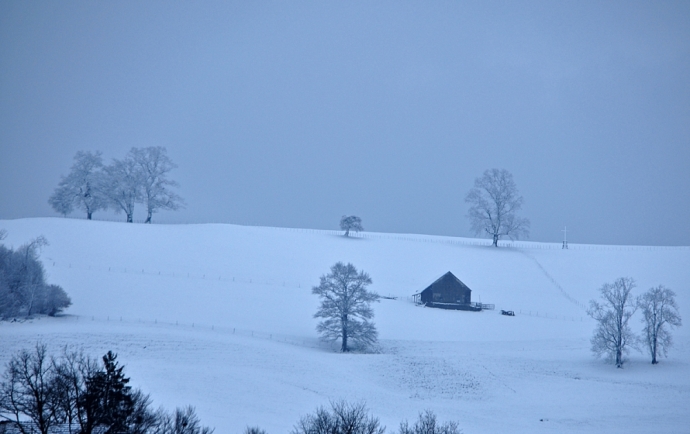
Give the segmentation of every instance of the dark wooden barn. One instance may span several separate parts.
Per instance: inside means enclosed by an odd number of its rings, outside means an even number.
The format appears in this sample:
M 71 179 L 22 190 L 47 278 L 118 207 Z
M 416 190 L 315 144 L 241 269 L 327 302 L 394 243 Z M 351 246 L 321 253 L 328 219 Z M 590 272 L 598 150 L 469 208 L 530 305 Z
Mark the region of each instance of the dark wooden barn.
M 434 282 L 421 292 L 413 296 L 416 303 L 431 307 L 435 307 L 448 309 L 467 310 L 477 311 L 481 309 L 481 305 L 471 302 L 471 289 L 449 271 Z

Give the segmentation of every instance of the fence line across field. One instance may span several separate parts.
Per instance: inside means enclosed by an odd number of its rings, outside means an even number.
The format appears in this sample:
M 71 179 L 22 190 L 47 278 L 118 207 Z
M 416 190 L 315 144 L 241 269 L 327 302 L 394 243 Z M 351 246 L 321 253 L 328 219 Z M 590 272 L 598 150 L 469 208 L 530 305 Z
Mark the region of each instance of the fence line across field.
M 125 324 L 144 324 L 148 326 L 154 326 L 177 327 L 189 329 L 211 331 L 228 335 L 234 335 L 259 339 L 269 340 L 299 346 L 322 349 L 338 349 L 334 343 L 323 341 L 317 338 L 308 338 L 284 334 L 267 332 L 228 326 L 194 322 L 166 321 L 155 319 L 129 318 L 121 316 L 71 315 L 66 315 L 61 318 L 67 318 L 72 319 L 76 322 L 113 322 Z
M 228 326 L 203 323 L 174 321 L 160 321 L 156 319 L 129 318 L 121 316 L 71 315 L 66 315 L 61 318 L 72 319 L 76 322 L 94 322 L 132 324 L 143 324 L 149 326 L 158 326 L 170 328 L 184 328 L 188 330 L 209 331 L 226 335 L 233 335 L 257 339 L 268 340 L 291 345 L 309 348 L 338 351 L 339 347 L 338 342 L 321 340 L 317 337 L 304 337 Z M 579 316 L 550 315 L 545 312 L 522 310 L 518 310 L 516 314 L 538 318 L 571 322 L 582 322 L 589 317 Z M 496 315 L 501 315 L 499 310 Z

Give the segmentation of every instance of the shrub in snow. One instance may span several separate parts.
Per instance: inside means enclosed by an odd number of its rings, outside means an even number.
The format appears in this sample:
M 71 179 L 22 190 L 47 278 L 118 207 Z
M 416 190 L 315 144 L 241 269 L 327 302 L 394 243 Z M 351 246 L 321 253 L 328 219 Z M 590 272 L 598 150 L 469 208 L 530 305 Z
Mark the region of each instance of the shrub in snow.
M 437 421 L 436 415 L 430 410 L 426 410 L 425 412 L 419 414 L 418 420 L 411 427 L 407 421 L 402 422 L 400 426 L 399 434 L 458 434 L 461 432 L 458 427 L 458 423 L 454 421 L 450 421 L 440 424 Z
M 182 409 L 177 408 L 174 414 L 169 414 L 161 410 L 158 413 L 159 422 L 157 427 L 150 432 L 153 434 L 212 434 L 214 430 L 210 428 L 201 426 L 200 420 L 196 414 L 194 407 L 188 406 Z
M 379 419 L 369 414 L 364 404 L 349 404 L 343 401 L 332 402 L 330 411 L 322 407 L 318 408 L 315 413 L 302 417 L 291 433 L 292 434 L 384 434 L 385 428 L 380 425 Z

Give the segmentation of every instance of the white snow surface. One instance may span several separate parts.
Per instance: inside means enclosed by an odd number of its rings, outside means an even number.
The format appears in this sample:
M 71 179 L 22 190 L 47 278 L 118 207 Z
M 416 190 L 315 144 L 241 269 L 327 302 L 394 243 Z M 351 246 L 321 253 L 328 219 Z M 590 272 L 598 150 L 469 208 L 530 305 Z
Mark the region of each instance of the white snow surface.
M 433 410 L 441 420 L 457 420 L 464 433 L 584 433 L 690 433 L 690 332 L 687 325 L 674 330 L 675 345 L 659 365 L 652 366 L 646 353 L 632 351 L 623 370 L 592 357 L 589 341 L 595 325 L 584 313 L 589 300 L 597 297 L 600 285 L 626 275 L 637 280 L 636 295 L 659 283 L 675 290 L 682 318 L 690 322 L 690 247 L 669 247 L 572 245 L 565 251 L 555 244 L 517 242 L 505 248 L 488 248 L 486 240 L 419 235 L 365 233 L 349 239 L 334 231 L 237 226 L 228 224 L 150 225 L 49 218 L 12 220 L 0 220 L 0 226 L 9 232 L 4 244 L 16 247 L 42 234 L 51 242 L 41 253 L 49 282 L 62 285 L 74 302 L 63 317 L 0 323 L 0 362 L 3 366 L 16 351 L 44 341 L 56 354 L 67 344 L 99 357 L 110 349 L 117 353 L 134 385 L 149 393 L 157 407 L 195 406 L 204 424 L 216 427 L 216 433 L 241 433 L 247 425 L 260 426 L 271 434 L 289 432 L 300 417 L 333 400 L 363 401 L 392 433 L 404 419 L 412 421 L 425 409 Z M 375 292 L 390 297 L 373 306 L 381 343 L 376 353 L 346 355 L 318 342 L 313 315 L 319 302 L 310 290 L 336 261 L 350 262 L 371 275 Z M 416 307 L 408 299 L 449 270 L 472 289 L 472 300 L 496 304 L 496 311 L 466 312 Z M 636 331 L 641 330 L 639 311 L 631 322 Z M 501 316 L 500 309 L 516 311 L 516 317 Z

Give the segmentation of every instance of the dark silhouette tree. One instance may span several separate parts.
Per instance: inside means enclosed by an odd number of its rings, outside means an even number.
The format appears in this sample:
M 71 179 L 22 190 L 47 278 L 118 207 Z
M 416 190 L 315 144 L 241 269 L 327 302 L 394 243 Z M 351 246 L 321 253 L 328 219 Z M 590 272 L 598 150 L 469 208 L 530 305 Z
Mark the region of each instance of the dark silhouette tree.
M 102 425 L 107 427 L 107 433 L 115 434 L 126 431 L 126 422 L 134 410 L 131 387 L 127 385 L 130 380 L 123 375 L 124 366 L 119 366 L 115 354 L 110 351 L 103 358 L 104 369 L 93 374 L 85 380 L 86 389 L 79 404 L 83 410 L 85 418 L 84 434 L 91 434 L 96 427 Z
M 55 373 L 47 354 L 46 345 L 40 343 L 35 346 L 34 351 L 22 350 L 11 359 L 0 383 L 0 417 L 9 422 L 22 434 L 33 434 L 35 428 L 42 434 L 48 434 L 55 421 L 52 416 L 55 405 L 53 387 Z M 32 424 L 28 425 L 23 423 L 23 417 L 28 417 Z
M 340 221 L 340 228 L 345 231 L 344 236 L 348 237 L 351 230 L 352 231 L 358 232 L 365 230 L 362 226 L 362 222 L 360 217 L 354 216 L 347 216 L 343 215 Z

